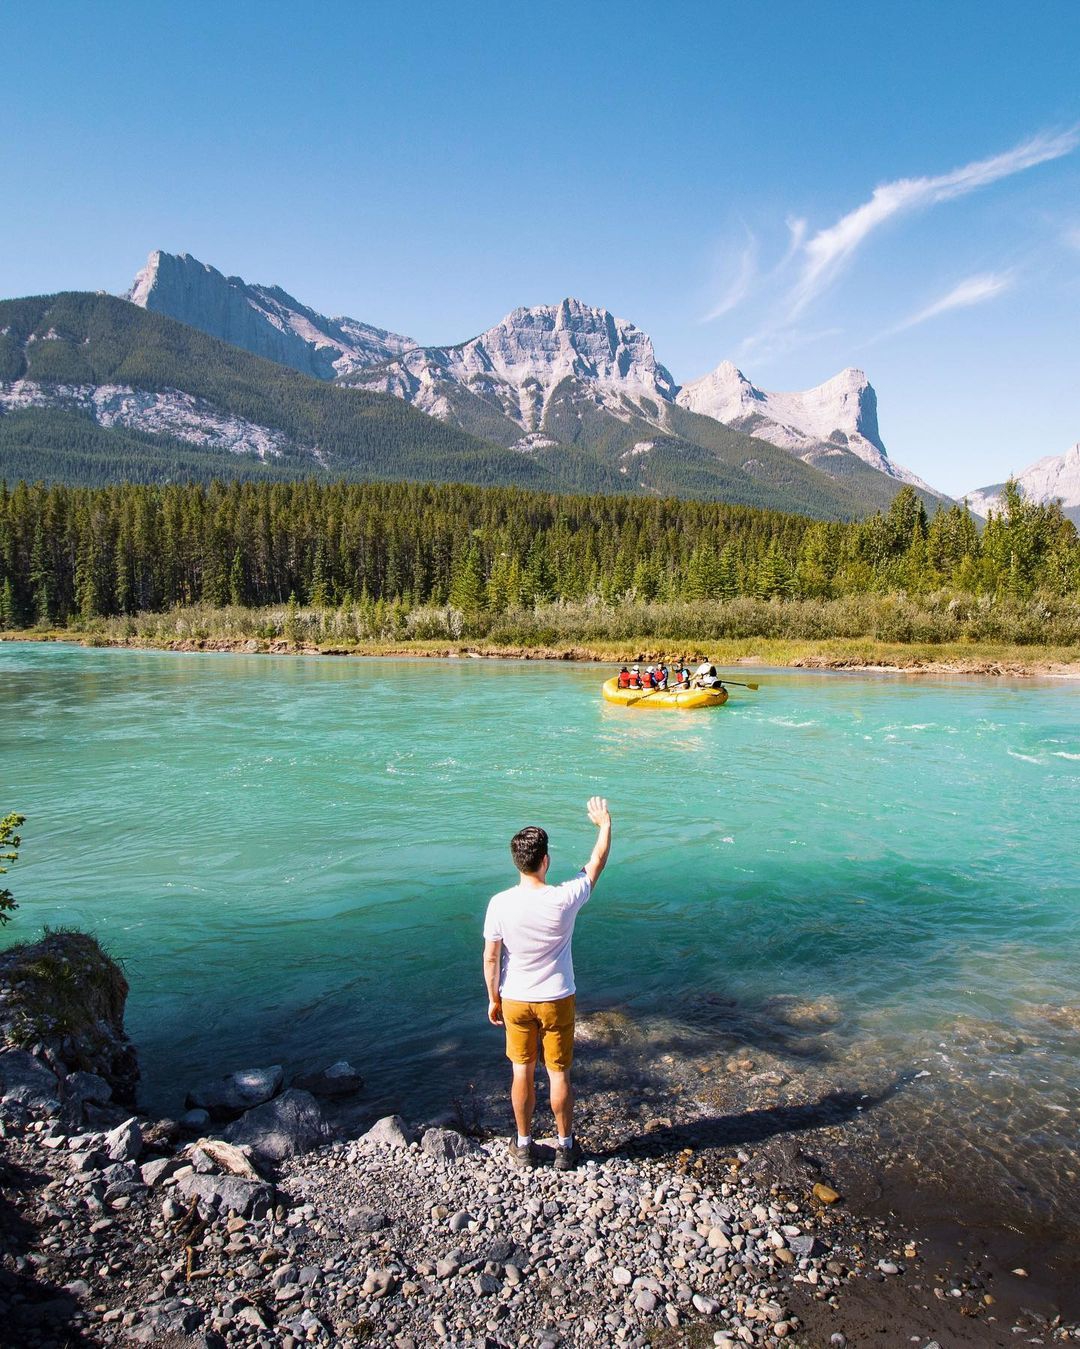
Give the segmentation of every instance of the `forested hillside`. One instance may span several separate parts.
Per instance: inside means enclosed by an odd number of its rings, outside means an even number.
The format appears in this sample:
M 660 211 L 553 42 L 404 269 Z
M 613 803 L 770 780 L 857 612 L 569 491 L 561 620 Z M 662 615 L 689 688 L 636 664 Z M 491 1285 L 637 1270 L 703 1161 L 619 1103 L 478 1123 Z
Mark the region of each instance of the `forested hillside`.
M 825 600 L 869 593 L 923 595 L 933 592 L 1024 601 L 1037 596 L 1075 596 L 1080 589 L 1080 548 L 1075 527 L 1054 507 L 1032 505 L 1010 487 L 1005 508 L 981 533 L 959 506 L 929 519 L 911 487 L 905 487 L 886 514 L 847 525 L 714 503 L 607 496 L 557 496 L 507 489 L 405 484 L 344 485 L 289 482 L 83 489 L 19 485 L 0 491 L 0 626 L 55 625 L 192 604 L 255 606 L 293 601 L 314 606 L 449 606 L 463 614 L 504 613 L 554 601 L 615 606 L 642 601 L 718 601 L 736 598 Z

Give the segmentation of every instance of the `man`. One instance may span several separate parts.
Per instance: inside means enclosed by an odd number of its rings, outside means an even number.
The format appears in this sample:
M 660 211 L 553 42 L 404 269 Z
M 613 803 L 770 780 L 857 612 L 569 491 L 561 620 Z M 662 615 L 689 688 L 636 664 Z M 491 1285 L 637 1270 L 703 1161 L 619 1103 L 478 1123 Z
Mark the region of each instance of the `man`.
M 707 659 L 702 661 L 693 676 L 691 681 L 692 685 L 701 688 L 714 688 L 720 683 L 715 666 Z
M 484 967 L 490 1023 L 505 1026 L 506 1052 L 513 1070 L 511 1097 L 517 1134 L 508 1146 L 513 1164 L 532 1168 L 538 1159 L 530 1136 L 536 1097 L 534 1080 L 538 1049 L 542 1045 L 558 1139 L 555 1164 L 557 1170 L 572 1170 L 582 1155 L 573 1133 L 573 1093 L 569 1074 L 573 1057 L 576 990 L 571 950 L 575 920 L 607 862 L 611 841 L 611 820 L 606 799 L 594 795 L 587 803 L 588 817 L 599 831 L 590 859 L 576 877 L 557 886 L 546 883 L 550 862 L 547 833 L 536 825 L 522 829 L 511 839 L 510 850 L 520 878 L 517 885 L 494 896 L 489 903 L 484 926 Z

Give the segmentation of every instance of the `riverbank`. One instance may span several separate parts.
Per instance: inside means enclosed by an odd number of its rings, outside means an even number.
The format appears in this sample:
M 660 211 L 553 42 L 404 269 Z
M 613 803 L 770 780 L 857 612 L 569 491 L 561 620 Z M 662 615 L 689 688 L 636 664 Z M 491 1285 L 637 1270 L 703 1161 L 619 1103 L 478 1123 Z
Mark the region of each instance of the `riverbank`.
M 667 1055 L 648 1072 L 612 1066 L 605 1045 L 622 1054 L 635 1029 L 618 1014 L 585 1015 L 581 1026 L 580 1123 L 587 1155 L 574 1173 L 555 1172 L 551 1141 L 541 1142 L 535 1171 L 510 1166 L 501 1119 L 507 1114 L 504 1085 L 473 1091 L 442 1116 L 413 1125 L 363 1100 L 363 1079 L 345 1063 L 286 1083 L 280 1067 L 252 1069 L 193 1087 L 180 1120 L 131 1113 L 133 1052 L 123 1036 L 124 985 L 119 969 L 90 937 L 66 932 L 8 953 L 1 973 L 5 1047 L 0 1054 L 0 1314 L 10 1343 L 45 1349 L 132 1344 L 248 1349 L 355 1343 L 410 1349 L 432 1344 L 482 1346 L 729 1346 L 991 1346 L 1068 1343 L 1078 1339 L 1075 1252 L 1054 1252 L 997 1230 L 915 1219 L 922 1198 L 909 1178 L 904 1215 L 894 1211 L 897 1189 L 872 1114 L 902 1083 L 875 1093 L 833 1090 L 821 1098 L 792 1101 L 781 1080 L 741 1051 L 699 1090 L 708 1064 Z M 110 1014 L 106 1041 L 71 1035 L 85 997 L 87 1026 L 105 996 Z M 59 1017 L 49 988 L 69 994 Z M 39 1041 L 25 1049 L 28 1011 Z
M 408 641 L 307 642 L 249 636 L 219 636 L 86 632 L 68 629 L 0 630 L 0 641 L 67 642 L 85 646 L 282 656 L 301 655 L 445 659 L 551 660 L 616 664 L 679 660 L 703 652 L 720 667 L 748 665 L 801 669 L 1004 677 L 1080 679 L 1080 648 L 1073 646 L 1037 646 L 965 642 L 947 643 L 887 643 L 868 638 L 785 640 L 758 638 L 688 642 L 678 645 L 644 637 L 625 642 L 535 646 L 486 642 Z
M 627 1136 L 625 1102 L 601 1092 L 585 1100 L 589 1153 L 576 1173 L 554 1172 L 550 1142 L 540 1144 L 540 1167 L 524 1174 L 508 1164 L 504 1140 L 459 1112 L 415 1127 L 394 1116 L 309 1150 L 285 1148 L 275 1164 L 262 1149 L 223 1147 L 220 1125 L 197 1137 L 171 1121 L 133 1117 L 98 1105 L 93 1128 L 8 1101 L 0 1108 L 5 1201 L 0 1211 L 0 1310 L 14 1343 L 44 1349 L 131 1344 L 208 1349 L 355 1343 L 409 1349 L 425 1345 L 512 1346 L 742 1346 L 981 1346 L 1075 1343 L 1080 1328 L 1059 1310 L 1041 1251 L 1009 1270 L 980 1234 L 918 1228 L 864 1201 L 867 1174 L 859 1150 L 824 1159 L 817 1149 L 844 1144 L 842 1122 L 789 1125 L 755 1141 L 755 1112 L 734 1112 L 706 1139 L 698 1122 L 660 1119 Z

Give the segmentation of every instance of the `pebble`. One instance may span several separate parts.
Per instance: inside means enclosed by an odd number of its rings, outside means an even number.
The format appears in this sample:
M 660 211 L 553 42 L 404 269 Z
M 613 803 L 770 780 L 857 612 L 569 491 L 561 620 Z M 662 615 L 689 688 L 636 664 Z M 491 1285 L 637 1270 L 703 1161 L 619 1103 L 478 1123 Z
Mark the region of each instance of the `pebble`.
M 266 1349 L 362 1341 L 399 1349 L 434 1343 L 483 1349 L 545 1344 L 557 1349 L 604 1345 L 641 1349 L 665 1336 L 726 1347 L 803 1340 L 804 1332 L 785 1307 L 789 1279 L 833 1303 L 851 1268 L 870 1278 L 900 1273 L 899 1264 L 853 1251 L 848 1218 L 822 1211 L 839 1194 L 821 1184 L 798 1204 L 778 1188 L 767 1194 L 747 1170 L 696 1171 L 694 1152 L 638 1160 L 618 1155 L 592 1160 L 566 1176 L 545 1165 L 528 1174 L 509 1168 L 502 1140 L 467 1147 L 459 1157 L 421 1146 L 410 1127 L 394 1120 L 384 1141 L 334 1143 L 283 1164 L 270 1213 L 246 1219 L 203 1207 L 196 1229 L 184 1228 L 189 1208 L 174 1201 L 176 1170 L 144 1162 L 158 1188 L 154 1203 L 132 1194 L 131 1208 L 101 1216 L 108 1187 L 144 1179 L 136 1168 L 102 1177 L 101 1135 L 84 1134 L 76 1149 L 24 1145 L 53 1181 L 57 1224 L 23 1270 L 45 1262 L 55 1288 L 67 1280 L 83 1306 L 96 1305 L 105 1344 L 193 1342 L 201 1349 Z M 86 1249 L 85 1259 L 59 1264 L 60 1250 Z M 187 1239 L 191 1238 L 194 1279 L 185 1279 Z M 96 1157 L 94 1168 L 82 1172 L 78 1157 Z M 208 1143 L 199 1166 L 216 1166 Z M 698 1320 L 721 1314 L 723 1330 Z M 843 1349 L 845 1338 L 832 1336 L 830 1349 Z

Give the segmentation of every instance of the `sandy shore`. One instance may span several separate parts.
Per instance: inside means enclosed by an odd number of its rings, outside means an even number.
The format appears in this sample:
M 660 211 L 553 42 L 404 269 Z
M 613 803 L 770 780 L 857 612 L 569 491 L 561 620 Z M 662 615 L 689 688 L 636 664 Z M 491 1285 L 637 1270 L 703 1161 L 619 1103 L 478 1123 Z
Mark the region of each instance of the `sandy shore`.
M 1071 649 L 964 644 L 899 645 L 860 639 L 805 641 L 743 639 L 709 644 L 707 656 L 720 667 L 747 665 L 810 670 L 1027 678 L 1080 679 L 1080 652 Z M 189 637 L 106 636 L 96 633 L 28 630 L 0 632 L 0 641 L 68 642 L 85 646 L 282 656 L 312 656 L 549 661 L 617 664 L 693 659 L 698 653 L 693 647 L 658 644 L 644 639 L 621 645 L 528 646 L 420 641 L 305 644 L 252 637 Z

